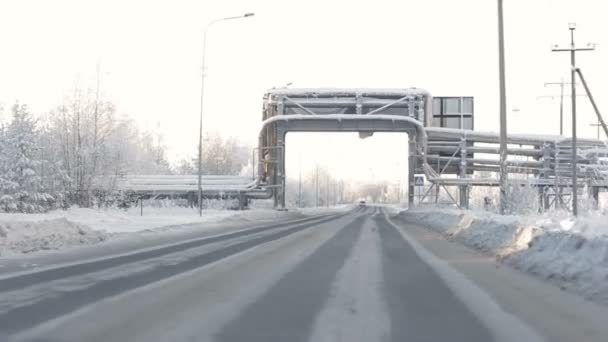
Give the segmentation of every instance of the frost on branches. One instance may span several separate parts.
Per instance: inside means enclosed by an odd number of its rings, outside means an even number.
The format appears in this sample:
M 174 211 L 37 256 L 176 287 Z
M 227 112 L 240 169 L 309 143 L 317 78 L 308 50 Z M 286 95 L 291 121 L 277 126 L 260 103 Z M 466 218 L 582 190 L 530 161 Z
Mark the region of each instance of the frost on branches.
M 40 148 L 36 128 L 36 123 L 25 105 L 15 104 L 12 108 L 12 122 L 7 126 L 1 128 L 0 133 L 0 210 L 7 212 L 25 212 L 30 213 L 47 211 L 53 204 L 55 199 L 43 189 L 41 179 L 38 171 L 43 162 L 40 156 Z

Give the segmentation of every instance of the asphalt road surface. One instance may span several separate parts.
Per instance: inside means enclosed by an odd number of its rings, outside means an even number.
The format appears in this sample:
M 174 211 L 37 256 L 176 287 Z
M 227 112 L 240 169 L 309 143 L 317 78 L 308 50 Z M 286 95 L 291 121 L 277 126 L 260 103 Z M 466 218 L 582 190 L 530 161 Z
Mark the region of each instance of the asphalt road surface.
M 542 322 L 535 328 L 526 323 L 525 314 L 536 315 L 535 310 L 521 310 L 523 318 L 507 312 L 473 281 L 430 252 L 407 233 L 407 227 L 393 223 L 381 207 L 367 207 L 344 213 L 338 213 L 261 226 L 150 248 L 125 255 L 110 256 L 39 271 L 0 275 L 0 330 L 8 341 L 176 341 L 261 342 L 287 341 L 538 341 L 547 339 L 555 329 L 546 329 Z

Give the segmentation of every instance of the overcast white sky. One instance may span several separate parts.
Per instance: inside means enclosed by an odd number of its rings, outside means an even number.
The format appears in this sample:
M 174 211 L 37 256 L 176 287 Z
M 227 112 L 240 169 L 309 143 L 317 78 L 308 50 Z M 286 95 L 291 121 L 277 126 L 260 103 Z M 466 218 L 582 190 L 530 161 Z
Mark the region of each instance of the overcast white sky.
M 97 63 L 102 67 L 104 94 L 145 128 L 153 128 L 160 123 L 173 160 L 196 153 L 203 26 L 214 18 L 256 12 L 254 18 L 218 23 L 209 33 L 205 129 L 218 131 L 254 144 L 261 117 L 262 95 L 266 89 L 293 81 L 293 87 L 418 87 L 427 89 L 436 95 L 475 96 L 476 129 L 494 130 L 498 128 L 496 0 L 353 1 L 223 0 L 126 1 L 122 0 L 1 0 L 0 5 L 0 40 L 3 48 L 0 57 L 0 102 L 8 106 L 18 100 L 41 114 L 57 105 L 76 83 L 85 84 L 93 79 Z M 505 13 L 509 109 L 520 108 L 519 112 L 509 114 L 509 132 L 558 133 L 558 101 L 546 99 L 536 100 L 537 95 L 558 94 L 558 89 L 545 89 L 542 82 L 555 81 L 568 74 L 568 54 L 550 53 L 551 44 L 568 44 L 567 22 L 578 22 L 577 41 L 582 44 L 591 42 L 599 44 L 596 52 L 580 54 L 578 60 L 603 110 L 608 103 L 603 97 L 608 87 L 606 4 L 601 0 L 505 0 Z M 326 139 L 307 139 L 306 147 L 293 145 L 292 153 L 307 153 L 327 159 L 349 144 L 348 139 L 338 138 L 328 145 Z M 591 107 L 585 103 L 581 108 L 579 127 L 582 135 L 595 136 Z M 391 146 L 396 138 L 386 135 L 369 140 L 381 146 Z M 350 144 L 357 140 L 351 135 Z

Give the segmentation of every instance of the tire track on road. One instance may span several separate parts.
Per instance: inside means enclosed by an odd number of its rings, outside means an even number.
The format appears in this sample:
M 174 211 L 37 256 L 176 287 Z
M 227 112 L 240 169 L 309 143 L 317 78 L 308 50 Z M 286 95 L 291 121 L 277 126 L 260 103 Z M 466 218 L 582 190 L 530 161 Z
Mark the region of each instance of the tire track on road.
M 320 224 L 335 220 L 349 214 L 348 213 L 324 216 L 320 219 L 310 220 L 299 224 L 285 225 L 292 228 L 281 229 L 277 232 L 257 237 L 253 237 L 249 240 L 196 256 L 180 263 L 162 265 L 149 271 L 106 281 L 101 281 L 84 289 L 67 292 L 63 295 L 45 299 L 29 305 L 15 308 L 0 315 L 0 332 L 11 334 L 33 327 L 41 323 L 61 316 L 76 310 L 88 304 L 182 273 L 198 268 L 260 245 L 264 243 L 277 240 L 300 231 L 314 227 Z M 251 230 L 228 234 L 215 238 L 208 238 L 195 241 L 201 244 L 215 242 L 241 236 L 254 234 Z M 284 223 L 256 229 L 254 233 L 258 233 L 284 226 Z M 195 247 L 190 243 L 186 243 L 190 248 Z M 177 247 L 183 244 L 170 247 Z
M 304 223 L 317 224 L 338 218 L 345 214 L 330 214 L 308 218 L 255 227 L 219 235 L 209 236 L 178 243 L 117 256 L 111 256 L 106 258 L 63 266 L 54 267 L 36 271 L 29 271 L 25 274 L 9 275 L 0 278 L 0 293 L 12 290 L 19 289 L 36 284 L 88 273 L 96 272 L 105 269 L 111 268 L 116 266 L 140 261 L 190 249 L 217 242 L 254 234 L 291 225 Z
M 295 342 L 304 342 L 309 340 L 315 319 L 330 295 L 332 285 L 337 273 L 343 266 L 360 235 L 364 222 L 368 219 L 366 215 L 362 215 L 343 228 L 334 236 L 322 245 L 310 256 L 283 277 L 258 300 L 246 308 L 240 316 L 226 325 L 217 336 L 217 340 L 223 342 L 282 342 L 286 341 Z
M 433 269 L 420 258 L 409 244 L 395 228 L 387 222 L 386 215 L 378 215 L 373 218 L 379 228 L 382 250 L 382 267 L 384 276 L 385 298 L 390 313 L 391 327 L 390 341 L 400 342 L 405 341 L 413 342 L 420 341 L 447 341 L 486 342 L 494 340 L 492 334 L 453 292 L 446 285 Z

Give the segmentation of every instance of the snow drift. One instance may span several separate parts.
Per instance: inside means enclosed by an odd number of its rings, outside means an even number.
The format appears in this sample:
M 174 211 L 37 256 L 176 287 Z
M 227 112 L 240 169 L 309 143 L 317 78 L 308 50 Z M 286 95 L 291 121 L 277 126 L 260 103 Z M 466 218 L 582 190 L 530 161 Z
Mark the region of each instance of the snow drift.
M 565 214 L 518 216 L 502 216 L 488 212 L 462 211 L 451 209 L 416 209 L 401 212 L 397 217 L 406 222 L 420 225 L 437 232 L 452 240 L 481 251 L 495 255 L 498 262 L 502 262 L 556 284 L 563 289 L 578 293 L 593 301 L 608 304 L 608 226 L 605 215 L 597 214 L 579 218 L 575 220 Z
M 106 240 L 109 236 L 107 232 L 93 230 L 86 226 L 70 221 L 65 218 L 58 218 L 56 219 L 37 221 L 0 221 L 0 256 L 4 256 L 12 254 L 27 253 L 44 250 L 55 250 L 78 245 L 89 245 L 98 243 Z
M 68 210 L 57 210 L 42 214 L 0 213 L 0 257 L 12 254 L 28 253 L 45 250 L 57 250 L 70 247 L 95 244 L 115 237 L 130 238 L 138 234 L 163 233 L 174 231 L 203 230 L 221 222 L 236 224 L 257 223 L 306 217 L 331 213 L 343 212 L 353 209 L 352 204 L 338 207 L 297 209 L 287 212 L 283 212 L 272 209 L 260 209 L 241 211 L 209 209 L 205 210 L 200 218 L 196 209 L 176 207 L 144 207 L 144 216 L 140 216 L 140 208 L 131 208 L 127 210 L 115 209 L 102 209 L 72 208 Z

